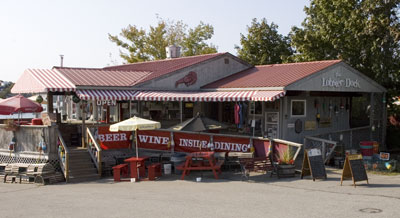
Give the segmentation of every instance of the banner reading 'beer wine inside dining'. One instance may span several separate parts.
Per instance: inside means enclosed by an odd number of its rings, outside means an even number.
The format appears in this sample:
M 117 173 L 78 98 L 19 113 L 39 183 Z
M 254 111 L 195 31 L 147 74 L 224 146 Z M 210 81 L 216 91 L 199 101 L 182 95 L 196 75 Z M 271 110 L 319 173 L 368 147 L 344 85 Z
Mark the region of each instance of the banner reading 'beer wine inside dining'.
M 210 140 L 210 136 L 196 133 L 191 134 L 187 133 L 173 132 L 174 146 L 175 144 L 174 151 L 181 152 L 211 151 L 211 148 L 209 145 Z M 148 130 L 144 131 L 138 131 L 137 139 L 139 148 L 153 149 L 160 150 L 169 150 L 168 145 L 171 139 L 171 133 L 166 131 L 152 130 Z M 214 151 L 219 152 L 250 152 L 250 142 L 249 138 L 239 138 L 220 136 L 213 136 L 213 143 Z

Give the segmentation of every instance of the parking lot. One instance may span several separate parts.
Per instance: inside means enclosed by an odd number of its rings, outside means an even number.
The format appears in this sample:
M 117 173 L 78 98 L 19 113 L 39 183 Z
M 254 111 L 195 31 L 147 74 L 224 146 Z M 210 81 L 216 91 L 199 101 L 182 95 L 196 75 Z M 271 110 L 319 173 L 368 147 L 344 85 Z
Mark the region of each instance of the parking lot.
M 299 176 L 295 178 L 279 179 L 273 176 L 252 173 L 250 181 L 242 181 L 239 174 L 223 172 L 220 180 L 215 180 L 211 174 L 206 172 L 193 172 L 183 181 L 179 179 L 179 175 L 164 176 L 160 180 L 147 182 L 121 182 L 115 184 L 111 177 L 86 183 L 68 184 L 63 183 L 43 186 L 19 184 L 8 184 L 0 183 L 0 195 L 2 200 L 0 204 L 1 217 L 137 217 L 378 217 L 398 217 L 399 212 L 398 207 L 400 200 L 400 176 L 386 176 L 369 174 L 369 185 L 364 181 L 358 182 L 356 189 L 352 185 L 352 180 L 347 180 L 340 186 L 341 170 L 328 169 L 328 180 L 315 180 L 315 183 L 309 176 L 301 180 Z M 196 177 L 202 177 L 201 182 L 196 182 Z

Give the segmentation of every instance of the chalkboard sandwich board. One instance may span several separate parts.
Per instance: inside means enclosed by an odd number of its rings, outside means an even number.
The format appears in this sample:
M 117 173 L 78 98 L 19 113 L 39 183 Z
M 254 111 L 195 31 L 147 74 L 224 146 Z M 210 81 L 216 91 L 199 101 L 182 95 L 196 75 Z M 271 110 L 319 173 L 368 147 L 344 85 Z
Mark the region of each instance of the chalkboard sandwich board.
M 316 179 L 327 179 L 327 176 L 323 159 L 321 150 L 319 149 L 313 148 L 315 149 L 305 149 L 303 163 L 301 175 L 302 180 L 304 176 L 312 175 L 311 176 L 314 182 L 315 180 Z
M 367 175 L 366 171 L 361 154 L 356 154 L 352 155 L 347 155 L 345 161 L 341 179 L 341 186 L 344 180 L 352 178 L 354 187 L 356 187 L 356 186 L 355 182 L 362 181 L 366 180 L 368 185 L 369 184 Z

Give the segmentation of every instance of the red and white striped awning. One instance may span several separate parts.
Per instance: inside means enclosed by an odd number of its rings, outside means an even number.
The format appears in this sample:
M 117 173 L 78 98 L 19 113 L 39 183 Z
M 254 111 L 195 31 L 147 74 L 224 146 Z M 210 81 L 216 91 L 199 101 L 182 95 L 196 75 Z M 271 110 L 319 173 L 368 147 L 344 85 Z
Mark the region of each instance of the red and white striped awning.
M 138 94 L 138 91 L 126 90 L 96 90 L 92 89 L 94 90 L 77 90 L 76 93 L 79 97 L 80 99 L 85 100 L 133 100 L 133 97 Z
M 75 91 L 76 89 L 75 85 L 72 83 L 65 77 L 55 69 L 26 69 L 23 74 L 17 81 L 11 91 L 13 93 L 37 93 L 54 92 Z
M 206 91 L 187 91 L 183 92 L 173 91 L 145 91 L 123 90 L 100 90 L 102 89 L 94 90 L 86 90 L 77 90 L 76 92 L 79 97 L 84 100 L 125 100 L 148 101 L 182 101 L 205 102 L 218 102 L 241 101 L 273 101 L 285 95 L 285 91 Z
M 239 101 L 273 101 L 285 95 L 285 91 L 220 91 L 198 92 L 191 92 L 157 91 L 141 91 L 131 100 L 148 101 L 188 101 L 211 102 Z
M 252 101 L 274 101 L 284 96 L 285 94 L 285 92 L 283 91 L 257 91 L 252 97 Z
M 165 91 L 140 91 L 140 93 L 134 97 L 134 100 L 145 101 L 197 101 L 212 102 L 235 101 L 248 101 L 251 97 L 256 91 L 248 91 L 226 92 L 194 92 L 186 91 L 188 92 Z
M 145 91 L 123 90 L 114 90 L 92 89 L 85 89 L 81 90 L 77 90 L 76 93 L 82 100 L 123 100 L 146 101 L 194 101 L 213 102 L 236 101 L 274 101 L 284 96 L 286 92 L 282 91 L 224 91 L 226 92 L 218 91 L 211 92 L 188 91 L 184 92 L 170 91 Z

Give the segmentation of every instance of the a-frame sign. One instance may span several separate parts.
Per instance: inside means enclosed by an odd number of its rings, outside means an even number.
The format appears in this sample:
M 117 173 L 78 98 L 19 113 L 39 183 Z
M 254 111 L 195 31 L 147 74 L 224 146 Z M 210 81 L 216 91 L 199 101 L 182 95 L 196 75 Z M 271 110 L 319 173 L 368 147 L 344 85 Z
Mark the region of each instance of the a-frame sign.
M 366 180 L 368 185 L 369 184 L 367 175 L 361 154 L 356 154 L 352 155 L 347 155 L 345 161 L 341 179 L 341 186 L 343 182 L 343 180 L 349 179 L 351 178 L 353 182 L 354 187 L 356 187 L 356 183 L 354 182 L 362 181 Z
M 305 149 L 301 174 L 301 178 L 302 180 L 304 176 L 312 175 L 311 176 L 314 182 L 315 180 L 316 179 L 327 179 L 327 176 L 324 163 L 322 156 L 321 150 L 319 149 L 313 148 L 315 149 Z

